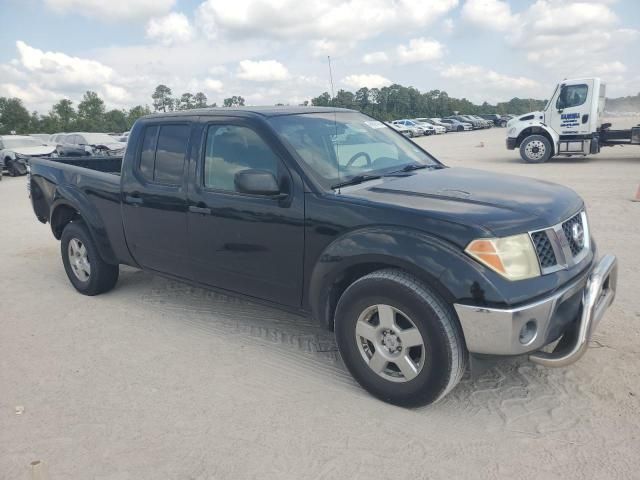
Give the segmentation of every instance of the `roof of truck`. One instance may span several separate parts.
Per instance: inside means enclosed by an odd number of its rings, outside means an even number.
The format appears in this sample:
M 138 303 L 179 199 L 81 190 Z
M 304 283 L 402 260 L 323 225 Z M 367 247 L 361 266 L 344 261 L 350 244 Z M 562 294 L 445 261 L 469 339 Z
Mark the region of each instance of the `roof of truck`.
M 179 116 L 257 116 L 270 117 L 288 115 L 320 113 L 347 112 L 357 112 L 354 110 L 331 107 L 323 107 L 309 106 L 311 107 L 298 106 L 294 107 L 290 106 L 267 106 L 263 107 L 242 107 L 206 108 L 194 109 L 170 112 L 160 112 L 149 115 L 143 118 L 152 118 L 156 116 L 168 117 Z

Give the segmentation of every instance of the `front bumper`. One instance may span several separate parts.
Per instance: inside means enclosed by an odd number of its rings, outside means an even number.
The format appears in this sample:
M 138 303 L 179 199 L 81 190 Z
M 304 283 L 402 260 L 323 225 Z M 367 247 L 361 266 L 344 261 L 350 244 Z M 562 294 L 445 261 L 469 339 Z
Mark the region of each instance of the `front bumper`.
M 507 137 L 506 142 L 506 148 L 509 150 L 514 150 L 516 147 L 516 143 L 517 139 L 515 138 Z
M 568 365 L 578 360 L 586 351 L 588 342 L 607 309 L 614 301 L 617 279 L 617 261 L 614 255 L 605 255 L 590 272 L 569 286 L 542 300 L 512 309 L 495 309 L 458 304 L 454 305 L 462 326 L 468 350 L 472 353 L 494 355 L 520 355 L 530 353 L 530 360 L 541 365 L 556 367 Z M 553 353 L 538 351 L 543 347 L 555 341 L 564 334 L 565 336 Z

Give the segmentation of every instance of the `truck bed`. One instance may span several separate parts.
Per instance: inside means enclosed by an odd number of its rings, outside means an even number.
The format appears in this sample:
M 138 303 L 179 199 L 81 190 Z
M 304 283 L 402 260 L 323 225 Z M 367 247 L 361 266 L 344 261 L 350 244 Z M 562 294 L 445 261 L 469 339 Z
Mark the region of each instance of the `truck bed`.
M 118 175 L 120 175 L 123 157 L 119 156 L 97 156 L 75 157 L 71 156 L 69 157 L 46 157 L 41 159 L 47 161 L 96 171 Z

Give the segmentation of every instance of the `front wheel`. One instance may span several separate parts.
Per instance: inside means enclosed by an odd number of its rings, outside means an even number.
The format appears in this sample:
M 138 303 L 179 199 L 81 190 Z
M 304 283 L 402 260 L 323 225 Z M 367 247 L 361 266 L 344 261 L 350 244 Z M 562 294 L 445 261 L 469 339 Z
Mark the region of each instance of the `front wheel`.
M 547 161 L 551 158 L 553 151 L 551 143 L 545 136 L 539 135 L 532 135 L 525 138 L 520 145 L 520 155 L 523 160 L 528 163 L 543 163 Z
M 374 272 L 359 279 L 349 286 L 339 300 L 335 316 L 335 330 L 337 343 L 344 362 L 353 376 L 367 391 L 384 401 L 401 406 L 412 407 L 433 403 L 443 397 L 457 384 L 465 370 L 467 355 L 460 327 L 452 310 L 437 293 L 412 276 L 400 270 L 388 269 Z
M 97 248 L 85 224 L 81 222 L 72 222 L 65 227 L 61 239 L 61 252 L 65 270 L 70 281 L 76 290 L 85 295 L 92 296 L 107 292 L 115 286 L 119 275 L 119 267 L 105 262 L 100 256 Z

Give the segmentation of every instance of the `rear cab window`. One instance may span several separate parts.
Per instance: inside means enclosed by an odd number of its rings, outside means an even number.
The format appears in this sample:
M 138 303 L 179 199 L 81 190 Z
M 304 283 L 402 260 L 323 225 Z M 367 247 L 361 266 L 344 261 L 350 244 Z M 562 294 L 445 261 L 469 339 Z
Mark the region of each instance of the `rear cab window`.
M 163 185 L 176 186 L 182 185 L 186 156 L 191 128 L 189 124 L 162 124 L 147 126 L 144 131 L 137 170 L 139 175 L 147 182 Z

